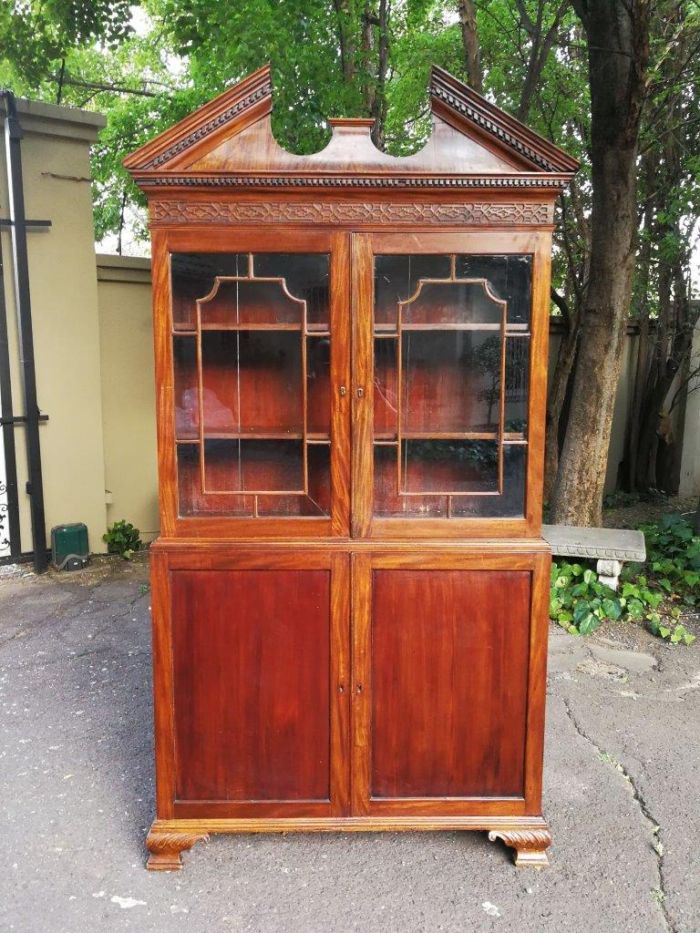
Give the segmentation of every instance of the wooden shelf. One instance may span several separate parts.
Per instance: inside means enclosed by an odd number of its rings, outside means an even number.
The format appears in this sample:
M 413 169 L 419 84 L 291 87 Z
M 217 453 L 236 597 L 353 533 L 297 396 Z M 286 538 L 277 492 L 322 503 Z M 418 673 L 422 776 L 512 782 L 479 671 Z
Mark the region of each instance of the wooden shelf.
M 212 432 L 204 431 L 204 440 L 228 440 L 261 441 L 303 440 L 302 432 L 238 432 L 230 431 Z M 320 433 L 307 433 L 306 440 L 308 444 L 329 444 L 331 439 L 328 435 Z M 181 436 L 176 439 L 177 443 L 199 443 L 199 436 L 190 438 Z
M 499 439 L 499 435 L 497 431 L 491 432 L 419 432 L 407 431 L 401 433 L 401 440 L 491 440 L 495 441 Z M 397 441 L 396 435 L 380 434 L 376 434 L 374 440 L 387 441 L 394 443 Z
M 480 323 L 457 323 L 437 322 L 435 323 L 402 323 L 400 332 L 413 331 L 488 331 L 499 332 L 502 324 Z M 395 325 L 374 325 L 374 338 L 395 338 L 399 335 Z M 528 325 L 512 324 L 506 324 L 506 336 L 530 337 Z
M 303 325 L 294 323 L 265 323 L 251 324 L 247 323 L 229 324 L 216 323 L 214 324 L 201 324 L 201 330 L 207 332 L 250 331 L 301 331 Z
M 217 331 L 297 331 L 302 330 L 302 324 L 203 324 L 201 329 L 208 332 Z M 330 332 L 328 329 L 320 330 L 316 330 L 306 327 L 305 336 L 310 337 L 321 337 L 330 338 Z M 197 337 L 197 330 L 188 330 L 172 329 L 172 337 Z

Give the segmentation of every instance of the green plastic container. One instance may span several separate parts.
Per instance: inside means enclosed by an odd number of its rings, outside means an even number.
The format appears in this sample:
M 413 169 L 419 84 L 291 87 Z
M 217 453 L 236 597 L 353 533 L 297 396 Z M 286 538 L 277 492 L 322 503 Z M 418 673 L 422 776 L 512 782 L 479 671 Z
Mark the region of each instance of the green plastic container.
M 57 526 L 51 529 L 52 564 L 59 570 L 76 570 L 85 567 L 89 562 L 88 530 L 84 523 L 73 523 Z

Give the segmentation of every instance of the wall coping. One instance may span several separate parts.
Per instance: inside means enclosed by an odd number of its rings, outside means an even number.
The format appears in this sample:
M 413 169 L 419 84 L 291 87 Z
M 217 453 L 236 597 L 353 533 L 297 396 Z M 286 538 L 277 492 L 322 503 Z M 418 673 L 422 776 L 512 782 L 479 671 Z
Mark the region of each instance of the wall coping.
M 25 134 L 52 136 L 85 141 L 91 143 L 96 141 L 100 130 L 106 125 L 106 117 L 100 113 L 21 98 L 17 98 L 17 109 L 21 126 Z M 4 101 L 0 100 L 0 125 L 4 125 L 4 121 L 6 113 Z
M 97 277 L 99 282 L 116 282 L 151 285 L 151 262 L 149 258 L 124 256 L 98 253 L 96 257 Z

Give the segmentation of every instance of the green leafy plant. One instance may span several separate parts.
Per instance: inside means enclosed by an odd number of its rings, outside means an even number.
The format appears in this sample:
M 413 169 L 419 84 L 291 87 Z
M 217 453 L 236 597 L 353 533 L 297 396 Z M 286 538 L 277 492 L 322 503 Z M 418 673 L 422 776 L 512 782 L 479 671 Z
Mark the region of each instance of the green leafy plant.
M 123 520 L 118 520 L 108 527 L 107 531 L 103 536 L 103 540 L 107 545 L 108 553 L 115 554 L 119 554 L 124 560 L 130 560 L 134 553 L 142 548 L 143 544 L 140 538 L 140 533 L 138 528 Z
M 694 535 L 690 525 L 681 515 L 664 515 L 659 522 L 645 525 L 641 529 L 645 535 L 648 560 L 643 564 L 629 564 L 623 569 L 621 590 L 617 593 L 600 582 L 594 570 L 584 564 L 564 562 L 553 564 L 550 594 L 550 617 L 569 632 L 583 635 L 590 634 L 606 620 L 644 622 L 652 633 L 674 644 L 691 644 L 696 638 L 680 620 L 684 610 L 693 609 L 700 601 L 700 537 Z
M 593 570 L 578 563 L 553 563 L 550 596 L 550 617 L 572 634 L 590 634 L 607 619 L 617 620 L 622 616 L 624 605 L 614 590 L 599 582 L 597 575 Z

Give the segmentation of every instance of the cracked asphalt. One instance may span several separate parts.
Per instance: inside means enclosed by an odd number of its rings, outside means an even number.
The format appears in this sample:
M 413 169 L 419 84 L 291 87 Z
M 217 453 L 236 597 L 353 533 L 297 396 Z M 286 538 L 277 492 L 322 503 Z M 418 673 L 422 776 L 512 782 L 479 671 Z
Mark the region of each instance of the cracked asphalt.
M 700 716 L 700 638 L 692 647 L 668 647 L 634 626 L 611 626 L 587 641 L 553 629 L 551 640 L 544 806 L 554 837 L 549 870 L 514 869 L 509 850 L 480 833 L 220 836 L 186 854 L 184 872 L 159 875 L 145 872 L 143 839 L 153 813 L 151 694 L 147 568 L 144 558 L 130 564 L 99 558 L 88 571 L 37 578 L 25 570 L 0 571 L 0 777 L 3 817 L 0 883 L 0 930 L 27 933 L 100 933 L 104 931 L 304 931 L 465 931 L 469 930 L 572 931 L 587 933 L 689 933 L 700 930 Z

